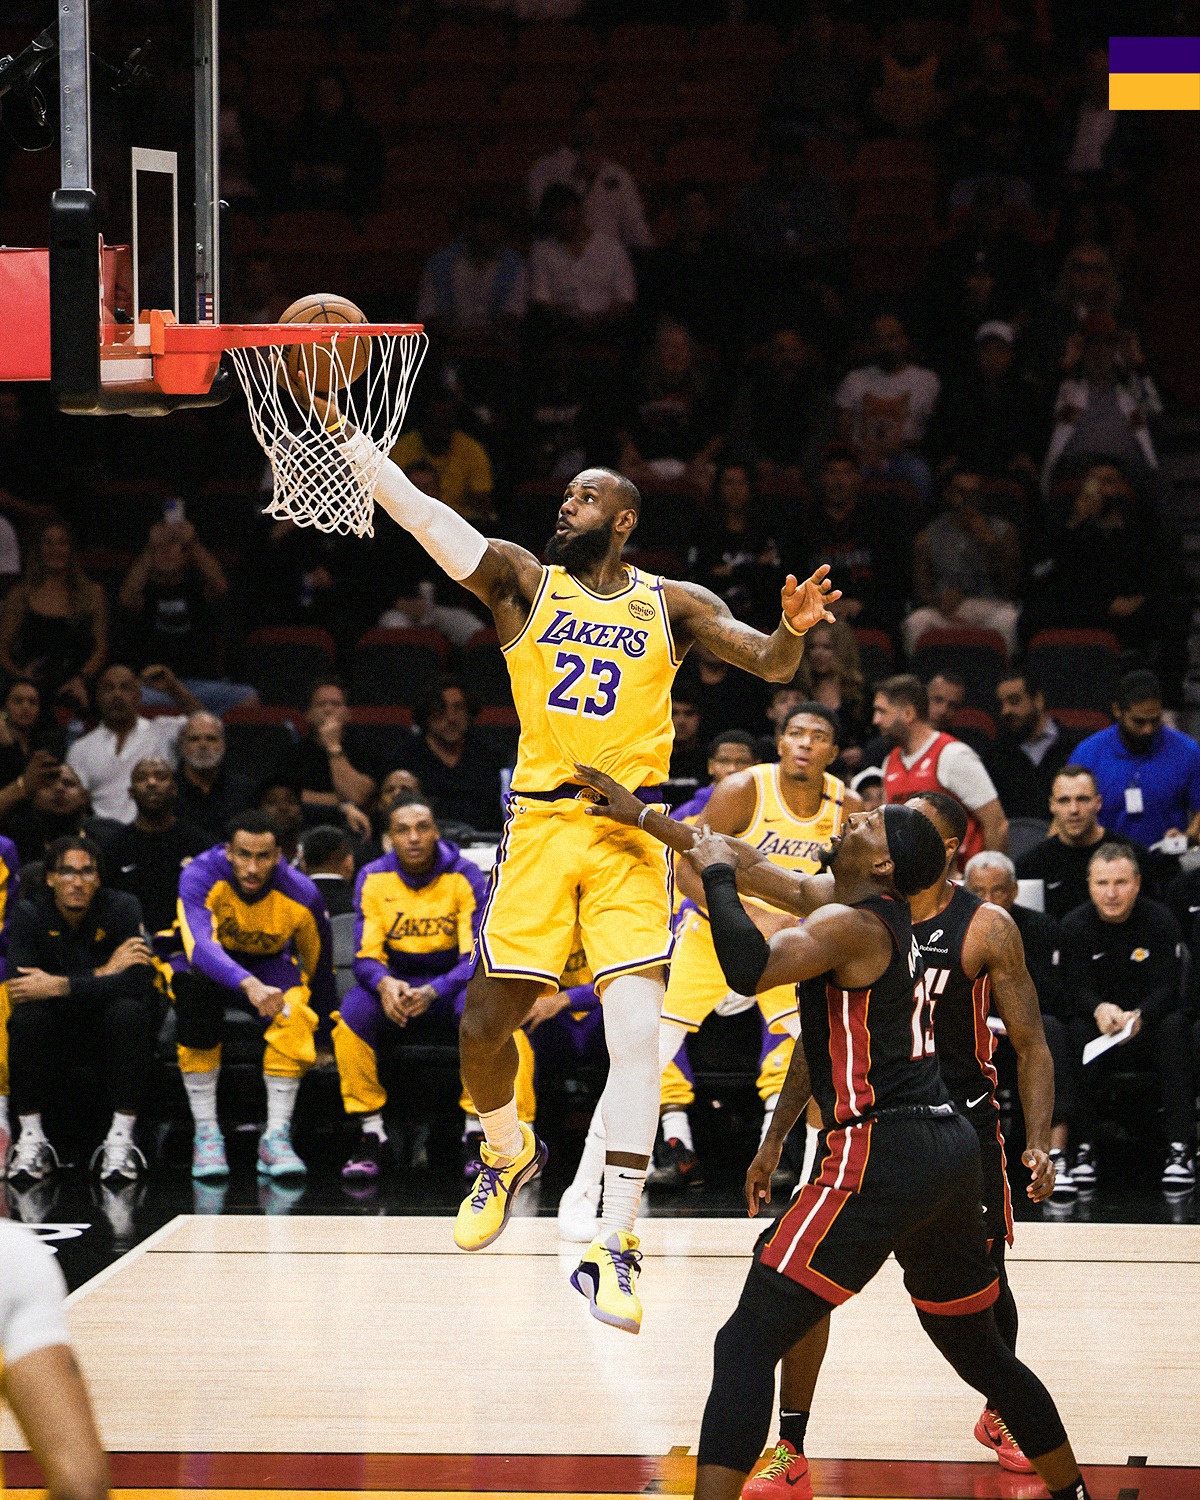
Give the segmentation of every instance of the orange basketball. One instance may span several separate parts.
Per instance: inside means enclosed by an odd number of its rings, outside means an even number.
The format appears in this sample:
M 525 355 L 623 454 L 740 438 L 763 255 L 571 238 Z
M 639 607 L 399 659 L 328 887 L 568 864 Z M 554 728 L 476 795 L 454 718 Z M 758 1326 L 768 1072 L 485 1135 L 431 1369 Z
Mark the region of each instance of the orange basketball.
M 324 398 L 356 381 L 366 370 L 369 352 L 369 340 L 342 336 L 334 347 L 318 344 L 288 345 L 284 353 L 285 368 L 294 390 L 298 392 L 311 391 Z M 282 313 L 280 323 L 324 323 L 336 328 L 351 324 L 368 322 L 365 314 L 349 300 L 334 294 L 312 294 L 296 301 Z

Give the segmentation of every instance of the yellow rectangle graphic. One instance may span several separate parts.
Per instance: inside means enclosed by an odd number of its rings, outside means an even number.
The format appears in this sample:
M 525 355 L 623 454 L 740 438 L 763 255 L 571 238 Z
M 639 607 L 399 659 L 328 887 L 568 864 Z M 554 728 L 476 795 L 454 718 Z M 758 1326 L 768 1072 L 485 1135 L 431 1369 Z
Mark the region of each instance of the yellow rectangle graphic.
M 1167 74 L 1122 73 L 1110 74 L 1109 107 L 1114 110 L 1200 110 L 1200 74 Z

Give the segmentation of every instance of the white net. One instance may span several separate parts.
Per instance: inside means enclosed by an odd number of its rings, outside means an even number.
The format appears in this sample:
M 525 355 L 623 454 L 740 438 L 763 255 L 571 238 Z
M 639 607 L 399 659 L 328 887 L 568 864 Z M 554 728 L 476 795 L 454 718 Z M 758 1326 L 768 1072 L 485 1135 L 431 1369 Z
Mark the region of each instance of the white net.
M 424 333 L 356 334 L 350 329 L 334 331 L 317 347 L 282 343 L 229 349 L 247 399 L 253 430 L 271 465 L 274 497 L 265 510 L 273 517 L 345 535 L 370 536 L 373 531 L 373 498 L 383 461 L 399 437 L 411 390 L 429 341 Z M 335 378 L 324 402 L 319 402 L 293 377 L 307 367 L 338 376 L 361 370 L 351 383 Z M 367 441 L 355 443 L 353 460 L 344 451 L 345 434 L 354 430 Z

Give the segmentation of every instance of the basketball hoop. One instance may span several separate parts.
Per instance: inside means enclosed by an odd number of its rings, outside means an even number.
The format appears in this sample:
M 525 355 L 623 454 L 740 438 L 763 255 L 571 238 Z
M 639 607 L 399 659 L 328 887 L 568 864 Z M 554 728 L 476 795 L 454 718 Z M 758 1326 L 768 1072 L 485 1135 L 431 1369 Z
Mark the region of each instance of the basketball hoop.
M 330 533 L 363 537 L 373 535 L 374 493 L 385 458 L 398 439 L 413 385 L 429 343 L 422 325 L 292 323 L 265 325 L 180 325 L 157 313 L 150 318 L 154 376 L 161 389 L 188 389 L 212 379 L 222 351 L 228 351 L 246 397 L 254 434 L 271 464 L 273 495 L 266 514 Z M 324 369 L 349 379 L 333 379 L 324 399 L 297 383 L 289 373 L 289 352 L 306 345 L 315 345 Z M 345 438 L 351 430 L 360 435 L 349 458 Z

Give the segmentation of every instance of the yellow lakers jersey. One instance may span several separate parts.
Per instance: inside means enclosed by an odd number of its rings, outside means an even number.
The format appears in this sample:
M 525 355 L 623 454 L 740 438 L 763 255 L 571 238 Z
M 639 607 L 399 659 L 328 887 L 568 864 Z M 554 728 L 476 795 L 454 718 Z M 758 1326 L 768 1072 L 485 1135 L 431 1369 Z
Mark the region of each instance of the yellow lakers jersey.
M 512 786 L 514 791 L 547 791 L 576 780 L 575 762 L 597 766 L 631 791 L 666 780 L 672 743 L 671 686 L 680 662 L 672 639 L 660 579 L 627 566 L 628 583 L 611 596 L 596 595 L 558 565 L 545 568 L 525 626 L 505 650 L 521 730 Z
M 751 822 L 740 837 L 753 845 L 771 862 L 784 868 L 810 874 L 817 873 L 821 867 L 820 849 L 840 832 L 844 815 L 845 783 L 826 772 L 823 778 L 822 798 L 816 813 L 809 819 L 799 819 L 785 802 L 780 789 L 778 764 L 762 764 L 750 769 L 756 788 L 756 800 Z

